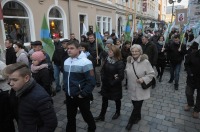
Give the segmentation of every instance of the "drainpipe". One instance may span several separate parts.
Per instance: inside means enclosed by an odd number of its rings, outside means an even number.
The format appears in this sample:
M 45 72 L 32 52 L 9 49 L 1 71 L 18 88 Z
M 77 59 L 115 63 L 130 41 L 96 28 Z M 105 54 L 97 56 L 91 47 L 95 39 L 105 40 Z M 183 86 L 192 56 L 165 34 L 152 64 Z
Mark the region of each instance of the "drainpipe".
M 68 6 L 69 20 L 69 28 L 71 34 L 72 32 L 72 26 L 71 13 L 71 0 L 69 0 Z

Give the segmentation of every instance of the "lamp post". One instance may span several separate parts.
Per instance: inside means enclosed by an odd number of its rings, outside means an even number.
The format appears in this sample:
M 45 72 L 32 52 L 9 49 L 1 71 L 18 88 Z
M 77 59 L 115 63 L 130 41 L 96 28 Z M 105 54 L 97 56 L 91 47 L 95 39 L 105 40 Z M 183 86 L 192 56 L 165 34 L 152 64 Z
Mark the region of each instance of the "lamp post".
M 172 11 L 171 22 L 172 24 L 174 13 L 173 14 L 174 11 L 174 2 L 175 4 L 176 0 L 170 0 L 168 1 L 170 5 L 171 3 L 172 5 Z M 177 0 L 178 4 L 179 3 L 183 0 Z

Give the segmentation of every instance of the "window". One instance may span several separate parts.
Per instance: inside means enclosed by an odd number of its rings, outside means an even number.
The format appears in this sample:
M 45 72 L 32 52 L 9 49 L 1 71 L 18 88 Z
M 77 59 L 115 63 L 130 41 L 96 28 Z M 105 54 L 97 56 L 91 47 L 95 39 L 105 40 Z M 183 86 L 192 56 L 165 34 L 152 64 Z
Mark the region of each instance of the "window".
M 51 36 L 54 37 L 64 38 L 64 33 L 63 28 L 64 30 L 63 25 L 63 18 L 60 12 L 57 7 L 55 7 L 51 9 L 49 13 L 49 24 Z
M 133 6 L 135 6 L 134 1 L 135 0 L 132 0 L 132 9 L 136 8 Z
M 112 32 L 112 25 L 111 18 L 106 16 L 97 16 L 97 25 L 99 29 L 99 30 L 101 33 L 102 34 L 107 31 L 110 33 Z
M 5 4 L 3 8 L 4 23 L 5 33 L 7 38 L 10 38 L 14 40 L 22 41 L 23 43 L 26 42 L 30 42 L 31 40 L 30 27 L 29 22 L 29 18 L 28 14 L 26 10 L 20 3 L 12 1 L 10 1 Z

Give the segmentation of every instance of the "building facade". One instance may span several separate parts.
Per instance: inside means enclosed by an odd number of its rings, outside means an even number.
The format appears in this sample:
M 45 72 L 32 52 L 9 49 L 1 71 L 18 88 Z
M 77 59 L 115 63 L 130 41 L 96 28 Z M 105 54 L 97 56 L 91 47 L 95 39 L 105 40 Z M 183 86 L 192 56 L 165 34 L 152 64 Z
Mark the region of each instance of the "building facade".
M 22 40 L 25 44 L 29 44 L 31 41 L 40 40 L 40 33 L 42 22 L 44 15 L 46 16 L 50 31 L 52 37 L 53 36 L 58 35 L 62 38 L 69 38 L 69 33 L 75 33 L 76 38 L 79 39 L 82 34 L 86 34 L 86 31 L 96 31 L 96 25 L 97 25 L 102 35 L 106 30 L 110 33 L 115 32 L 119 38 L 124 31 L 128 17 L 131 22 L 131 27 L 135 27 L 134 28 L 136 32 L 136 26 L 139 20 L 148 21 L 154 21 L 158 20 L 159 7 L 158 0 L 127 0 L 129 1 L 123 0 L 2 0 L 1 3 L 3 11 L 3 15 L 4 19 L 0 26 L 1 31 L 0 34 L 0 40 L 1 46 L 5 49 L 4 45 L 4 41 L 7 36 L 17 40 Z

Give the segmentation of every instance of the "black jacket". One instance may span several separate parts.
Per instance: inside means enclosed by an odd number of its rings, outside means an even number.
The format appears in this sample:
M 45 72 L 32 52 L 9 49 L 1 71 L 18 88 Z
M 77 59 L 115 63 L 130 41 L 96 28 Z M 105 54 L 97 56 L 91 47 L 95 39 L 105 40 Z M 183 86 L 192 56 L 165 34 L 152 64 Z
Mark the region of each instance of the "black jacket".
M 127 57 L 131 55 L 130 48 L 127 49 L 126 46 L 123 46 L 121 50 L 121 54 L 123 59 L 123 62 L 126 63 L 127 61 Z
M 64 61 L 69 57 L 67 49 L 66 52 L 63 48 L 62 54 L 62 58 L 61 56 L 62 60 L 61 58 L 62 61 L 61 68 L 62 73 L 64 69 Z
M 160 45 L 158 42 L 156 45 L 158 52 L 157 66 L 165 66 L 166 62 L 166 58 L 165 51 L 161 52 L 161 51 L 163 47 L 163 45 Z
M 56 114 L 53 107 L 52 100 L 51 98 L 43 88 L 38 84 L 34 81 L 33 80 L 33 84 L 25 90 L 21 96 L 19 98 L 18 113 L 19 117 L 18 124 L 19 132 L 54 132 L 54 131 L 57 126 L 57 119 Z
M 118 100 L 122 98 L 122 81 L 124 78 L 124 72 L 125 66 L 123 62 L 123 61 L 120 60 L 113 64 L 110 63 L 106 60 L 103 66 L 101 71 L 102 83 L 102 96 L 103 96 L 111 100 Z M 114 75 L 117 74 L 118 74 L 118 79 L 115 79 Z
M 150 42 L 149 41 L 146 45 L 142 44 L 141 47 L 142 45 L 143 54 L 146 54 L 148 57 L 148 59 L 152 66 L 155 66 L 157 64 L 158 52 L 156 45 Z
M 0 89 L 0 132 L 15 132 L 14 124 L 13 120 L 12 111 L 11 104 L 9 100 L 10 100 L 9 93 L 9 91 L 1 91 Z
M 17 58 L 16 56 L 16 52 L 15 52 L 13 47 L 10 47 L 12 48 L 6 49 L 6 65 L 12 64 L 16 63 L 16 58 Z
M 132 46 L 134 44 L 142 44 L 142 40 L 139 36 L 138 38 L 134 38 L 132 42 Z
M 200 50 L 199 50 L 195 52 L 190 54 L 186 57 L 185 63 L 185 67 L 187 72 L 187 85 L 188 85 L 195 88 L 200 88 Z
M 56 42 L 54 42 L 55 48 L 54 55 L 53 53 L 52 61 L 53 61 L 55 65 L 60 66 L 62 65 L 62 59 L 61 61 L 63 49 L 62 47 L 62 43 L 61 45 L 60 41 Z
M 169 47 L 166 47 L 166 50 L 168 54 L 168 57 L 170 61 L 170 63 L 174 64 L 178 64 L 181 63 L 184 58 L 184 54 L 185 55 L 187 51 L 186 50 L 186 46 L 183 44 L 181 47 L 181 51 L 178 51 L 178 50 L 180 46 L 180 44 L 177 44 L 173 43 L 167 46 Z
M 50 96 L 51 94 L 51 90 L 50 92 L 51 84 L 51 79 L 50 75 L 49 70 L 48 68 L 44 68 L 40 70 L 36 73 L 32 73 L 32 77 L 35 79 L 37 83 L 41 85 L 47 92 L 47 94 L 48 92 Z
M 99 58 L 98 63 L 97 65 L 97 61 L 96 57 L 97 59 L 97 54 L 96 45 L 95 41 L 92 43 L 89 42 L 88 50 L 90 54 L 91 54 L 94 59 L 94 66 L 97 67 L 95 66 L 100 66 L 101 64 L 101 62 Z M 98 44 L 98 54 L 100 57 L 102 50 L 103 52 L 102 46 L 101 48 L 100 44 Z

